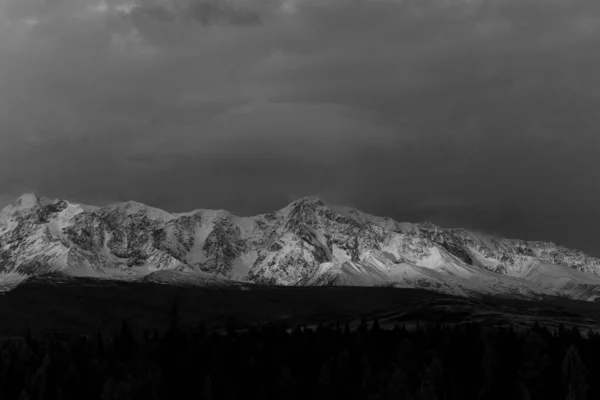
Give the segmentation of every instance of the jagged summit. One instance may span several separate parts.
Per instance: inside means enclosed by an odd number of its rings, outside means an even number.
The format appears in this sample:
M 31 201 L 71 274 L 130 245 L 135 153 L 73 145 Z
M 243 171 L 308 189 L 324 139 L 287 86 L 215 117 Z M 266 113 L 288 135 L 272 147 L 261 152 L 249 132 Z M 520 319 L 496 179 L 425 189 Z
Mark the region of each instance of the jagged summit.
M 147 205 L 139 202 L 133 201 L 125 201 L 127 202 L 118 203 L 110 205 L 105 208 L 119 212 L 122 212 L 127 215 L 142 214 L 146 215 L 148 218 L 158 220 L 168 221 L 172 220 L 176 218 L 176 216 L 166 211 L 156 208 Z
M 326 204 L 325 203 L 320 196 L 316 195 L 309 195 L 311 196 L 307 196 L 301 197 L 291 202 L 291 204 L 309 204 L 319 206 L 323 206 Z
M 189 216 L 200 213 L 214 213 L 222 215 L 230 215 L 235 216 L 230 211 L 221 209 L 209 209 L 199 208 L 191 211 L 178 213 L 172 213 L 134 200 L 112 203 L 104 207 L 99 207 L 90 205 L 86 205 L 59 198 L 55 199 L 39 196 L 34 192 L 30 192 L 22 195 L 15 200 L 13 204 L 8 205 L 14 208 L 25 209 L 30 209 L 39 206 L 47 206 L 53 204 L 61 203 L 77 205 L 87 209 L 98 209 L 117 210 L 132 214 L 143 212 L 152 214 L 156 216 L 160 215 L 164 219 L 173 219 L 179 216 Z M 289 203 L 283 210 L 293 209 L 297 207 L 328 207 L 322 198 L 316 195 L 312 195 L 299 198 Z
M 3 210 L 19 211 L 36 209 L 37 208 L 41 208 L 53 205 L 79 205 L 79 204 L 68 201 L 62 198 L 52 198 L 41 196 L 34 192 L 29 192 L 22 195 L 15 199 L 12 203 L 7 205 Z M 90 206 L 83 206 L 86 207 L 92 207 Z
M 38 199 L 37 195 L 34 193 L 26 193 L 19 197 L 16 202 L 16 205 L 25 208 L 31 208 L 37 205 L 39 200 Z
M 36 194 L 32 192 L 33 193 L 27 193 L 20 196 L 14 203 L 14 207 L 21 209 L 30 209 L 39 206 L 43 206 L 51 203 L 55 201 L 44 197 L 40 197 Z
M 328 207 L 324 201 L 318 196 L 306 196 L 297 199 L 291 202 L 280 211 L 291 212 L 295 210 L 306 209 L 326 208 Z
M 198 283 L 207 277 L 260 284 L 295 285 L 389 285 L 401 287 L 418 287 L 465 296 L 488 295 L 519 297 L 537 297 L 547 295 L 559 295 L 592 301 L 600 297 L 600 261 L 577 250 L 569 249 L 550 243 L 506 239 L 461 229 L 445 229 L 430 223 L 408 223 L 371 215 L 353 208 L 328 204 L 318 196 L 307 196 L 295 200 L 280 210 L 251 217 L 239 217 L 227 211 L 199 209 L 188 213 L 172 213 L 134 201 L 125 202 L 103 207 L 86 206 L 59 199 L 50 200 L 27 193 L 0 212 L 0 282 L 14 282 L 27 277 L 59 272 L 66 275 L 101 277 L 116 279 L 139 279 L 159 271 L 166 271 L 168 276 L 177 276 L 176 283 L 188 279 Z

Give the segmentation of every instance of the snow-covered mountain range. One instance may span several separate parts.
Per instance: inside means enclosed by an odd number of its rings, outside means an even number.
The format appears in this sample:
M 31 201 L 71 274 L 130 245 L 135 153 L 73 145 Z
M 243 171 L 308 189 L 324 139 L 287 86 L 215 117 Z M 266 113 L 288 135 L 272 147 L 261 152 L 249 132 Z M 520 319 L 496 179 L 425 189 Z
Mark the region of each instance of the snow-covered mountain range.
M 29 277 L 54 272 L 76 276 L 194 284 L 201 281 L 240 282 L 273 285 L 327 285 L 419 287 L 464 296 L 483 294 L 500 296 L 538 298 L 549 294 L 590 301 L 600 298 L 600 260 L 583 253 L 547 242 L 535 242 L 501 238 L 460 229 L 444 229 L 430 223 L 400 223 L 389 218 L 377 217 L 346 207 L 328 205 L 315 196 L 302 198 L 275 212 L 249 217 L 240 217 L 223 210 L 198 210 L 187 213 L 174 214 L 135 202 L 129 202 L 103 207 L 95 207 L 72 203 L 61 199 L 51 200 L 27 193 L 0 212 L 0 282 L 10 288 Z

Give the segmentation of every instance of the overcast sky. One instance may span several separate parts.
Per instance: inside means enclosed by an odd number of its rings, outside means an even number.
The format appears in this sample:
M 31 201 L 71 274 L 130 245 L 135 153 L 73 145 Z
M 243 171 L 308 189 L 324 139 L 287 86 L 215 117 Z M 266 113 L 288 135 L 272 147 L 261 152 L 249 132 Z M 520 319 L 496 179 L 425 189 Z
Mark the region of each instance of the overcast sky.
M 303 195 L 321 195 L 325 200 L 404 221 L 428 220 L 447 226 L 461 226 L 526 239 L 552 240 L 600 256 L 600 0 L 275 0 L 204 1 L 193 0 L 0 0 L 0 207 L 25 191 L 97 205 L 132 199 L 175 212 L 201 208 L 224 208 L 243 215 L 272 211 Z

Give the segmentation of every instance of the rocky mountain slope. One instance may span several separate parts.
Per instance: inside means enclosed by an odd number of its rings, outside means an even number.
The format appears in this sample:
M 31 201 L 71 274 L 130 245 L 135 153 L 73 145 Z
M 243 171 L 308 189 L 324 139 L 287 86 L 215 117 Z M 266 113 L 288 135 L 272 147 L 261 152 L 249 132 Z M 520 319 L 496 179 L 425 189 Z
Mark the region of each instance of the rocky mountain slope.
M 350 208 L 328 205 L 316 197 L 302 198 L 275 212 L 251 217 L 239 217 L 223 210 L 198 210 L 188 213 L 174 214 L 134 202 L 130 202 L 104 207 L 92 207 L 61 200 L 48 200 L 28 193 L 0 212 L 0 280 L 8 289 L 28 277 L 56 272 L 77 276 L 118 279 L 135 279 L 165 283 L 233 281 L 272 285 L 333 285 L 419 287 L 464 296 L 483 294 L 502 296 L 536 298 L 551 294 L 594 302 L 600 295 L 600 261 L 581 252 L 546 242 L 531 242 L 493 237 L 461 229 L 444 229 L 429 223 L 418 224 L 400 223 L 391 219 L 372 216 Z

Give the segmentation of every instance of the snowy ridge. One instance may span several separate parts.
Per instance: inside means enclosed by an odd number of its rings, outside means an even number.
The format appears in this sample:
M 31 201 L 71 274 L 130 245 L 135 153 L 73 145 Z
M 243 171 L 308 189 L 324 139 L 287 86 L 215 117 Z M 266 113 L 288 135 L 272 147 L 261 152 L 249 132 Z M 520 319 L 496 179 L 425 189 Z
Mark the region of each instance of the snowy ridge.
M 105 207 L 84 206 L 60 199 L 52 200 L 26 194 L 0 212 L 0 289 L 8 290 L 27 277 L 59 272 L 65 275 L 117 279 L 132 279 L 159 283 L 205 285 L 247 283 L 274 285 L 335 285 L 417 287 L 464 296 L 485 294 L 499 296 L 537 298 L 548 294 L 593 301 L 600 297 L 600 261 L 581 252 L 546 242 L 531 242 L 500 238 L 459 229 L 444 229 L 429 223 L 401 223 L 390 218 L 376 217 L 348 207 L 328 205 L 315 196 L 302 198 L 275 212 L 251 217 L 238 217 L 224 210 L 199 209 L 188 213 L 174 214 L 136 202 L 128 202 Z

